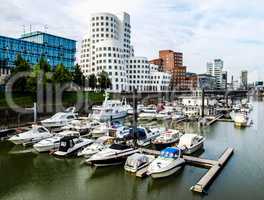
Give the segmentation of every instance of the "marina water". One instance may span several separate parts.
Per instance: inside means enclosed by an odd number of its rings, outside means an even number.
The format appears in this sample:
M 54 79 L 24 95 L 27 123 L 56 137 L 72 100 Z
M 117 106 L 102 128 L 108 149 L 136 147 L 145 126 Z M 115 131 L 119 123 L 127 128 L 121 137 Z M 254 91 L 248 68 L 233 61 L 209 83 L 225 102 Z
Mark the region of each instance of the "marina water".
M 0 142 L 0 200 L 18 200 L 22 199 L 29 200 L 71 200 L 75 199 L 98 200 L 105 199 L 126 200 L 149 199 L 153 200 L 178 199 L 210 199 L 214 200 L 233 199 L 247 200 L 248 199 L 260 200 L 264 199 L 264 161 L 263 157 L 264 153 L 264 103 L 260 101 L 253 101 L 254 109 L 250 116 L 253 120 L 253 126 L 243 129 L 235 128 L 233 123 L 227 122 L 218 122 L 207 128 L 199 128 L 196 124 L 186 123 L 181 124 L 187 133 L 200 133 L 206 137 L 204 148 L 204 152 L 200 152 L 202 157 L 210 159 L 217 159 L 225 149 L 227 147 L 233 147 L 235 151 L 233 156 L 208 190 L 208 195 L 204 196 L 192 193 L 189 189 L 194 185 L 207 170 L 191 166 L 186 166 L 182 172 L 163 179 L 154 180 L 150 178 L 140 179 L 125 172 L 122 166 L 116 166 L 98 169 L 80 164 L 83 159 L 58 159 L 46 154 L 36 154 L 33 149 L 16 146 L 8 142 Z M 176 124 L 167 124 L 173 128 Z

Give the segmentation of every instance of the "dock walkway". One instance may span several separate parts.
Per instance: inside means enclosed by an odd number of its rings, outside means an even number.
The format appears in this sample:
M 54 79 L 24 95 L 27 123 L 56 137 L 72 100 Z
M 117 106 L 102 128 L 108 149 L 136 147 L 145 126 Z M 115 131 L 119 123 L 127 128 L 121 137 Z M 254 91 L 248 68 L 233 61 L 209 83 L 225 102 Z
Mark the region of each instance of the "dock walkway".
M 227 148 L 223 153 L 218 160 L 213 160 L 196 157 L 183 155 L 183 159 L 185 159 L 187 165 L 188 164 L 194 166 L 198 166 L 200 167 L 209 169 L 207 173 L 193 186 L 190 189 L 195 192 L 202 193 L 206 192 L 205 191 L 205 190 L 214 179 L 219 172 L 220 172 L 233 153 L 233 148 Z M 139 152 L 153 155 L 158 156 L 160 155 L 160 151 L 140 148 Z M 142 177 L 146 176 L 147 168 L 148 167 L 145 167 L 137 172 L 136 175 L 138 177 Z

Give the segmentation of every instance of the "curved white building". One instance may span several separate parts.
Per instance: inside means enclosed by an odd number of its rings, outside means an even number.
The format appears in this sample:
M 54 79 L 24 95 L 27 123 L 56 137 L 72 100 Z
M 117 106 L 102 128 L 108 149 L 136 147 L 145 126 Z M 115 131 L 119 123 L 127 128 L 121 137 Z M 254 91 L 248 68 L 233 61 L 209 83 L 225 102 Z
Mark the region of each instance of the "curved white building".
M 82 44 L 80 63 L 83 72 L 85 76 L 89 76 L 91 74 L 98 74 L 103 71 L 107 72 L 112 82 L 112 86 L 111 91 L 115 92 L 128 91 L 132 91 L 134 86 L 140 91 L 147 91 L 152 90 L 153 84 L 160 83 L 166 83 L 163 81 L 151 81 L 151 74 L 159 71 L 154 66 L 155 70 L 151 69 L 146 57 L 134 57 L 134 50 L 131 44 L 131 34 L 130 17 L 127 13 L 123 13 L 115 15 L 110 13 L 96 13 L 91 16 L 89 34 L 83 39 Z M 156 76 L 162 78 L 169 76 Z M 154 79 L 156 79 L 154 75 L 152 75 Z M 159 90 L 157 85 L 157 90 Z

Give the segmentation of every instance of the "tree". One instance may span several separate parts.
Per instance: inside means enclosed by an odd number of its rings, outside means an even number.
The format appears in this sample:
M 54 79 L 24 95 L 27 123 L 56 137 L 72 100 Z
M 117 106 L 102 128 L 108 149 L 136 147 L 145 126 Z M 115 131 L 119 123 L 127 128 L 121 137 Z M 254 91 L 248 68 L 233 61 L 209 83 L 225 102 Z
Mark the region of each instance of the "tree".
M 111 87 L 112 84 L 110 78 L 108 77 L 108 73 L 107 73 L 104 71 L 103 71 L 99 74 L 98 78 L 99 88 L 102 90 L 104 90 Z
M 54 83 L 63 83 L 70 82 L 72 79 L 72 74 L 65 68 L 63 64 L 58 64 L 60 65 L 57 65 L 53 74 L 52 78 Z
M 96 88 L 97 84 L 97 79 L 95 75 L 96 74 L 92 74 L 88 76 L 88 87 L 89 87 L 93 90 Z
M 82 72 L 79 65 L 77 64 L 76 63 L 75 70 L 73 73 L 73 82 L 81 87 L 83 87 L 85 84 L 85 77 Z
M 40 70 L 42 70 L 44 74 L 48 72 L 51 72 L 51 70 L 52 72 L 51 67 L 47 61 L 44 55 L 43 54 L 40 58 L 40 59 L 37 65 L 39 65 Z
M 11 77 L 15 77 L 13 76 L 17 75 L 22 72 L 29 72 L 31 69 L 29 63 L 25 60 L 24 60 L 20 54 L 18 54 L 15 61 L 14 62 L 15 66 L 11 71 Z M 20 77 L 20 78 L 16 80 L 12 87 L 13 89 L 14 90 L 22 92 L 24 92 L 28 89 L 26 88 L 27 82 L 27 77 Z
M 51 74 L 49 74 L 51 71 L 51 67 L 48 63 L 44 56 L 41 56 L 40 60 L 39 61 L 34 67 L 30 77 L 27 81 L 27 85 L 30 91 L 34 94 L 36 94 L 38 88 L 38 82 L 40 83 L 43 89 L 44 97 L 46 96 L 46 89 L 45 91 L 46 85 L 47 83 L 51 83 L 52 81 Z

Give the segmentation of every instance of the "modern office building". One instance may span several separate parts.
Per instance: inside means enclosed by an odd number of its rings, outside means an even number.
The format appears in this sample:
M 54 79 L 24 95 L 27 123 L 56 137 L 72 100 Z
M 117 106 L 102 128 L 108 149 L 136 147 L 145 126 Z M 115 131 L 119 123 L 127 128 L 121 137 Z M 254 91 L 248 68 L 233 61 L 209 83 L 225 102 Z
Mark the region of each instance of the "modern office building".
M 217 88 L 216 83 L 216 77 L 213 76 L 208 74 L 198 74 L 197 77 L 197 88 L 202 89 L 209 90 L 213 90 Z
M 2 36 L 0 36 L 0 68 L 10 68 L 14 67 L 14 62 L 18 53 L 30 64 L 33 65 L 37 63 L 42 55 L 45 56 L 50 65 L 53 67 L 61 63 L 68 69 L 73 69 L 75 61 L 76 47 L 76 41 L 69 39 L 49 34 L 38 31 L 36 32 L 32 32 L 24 34 L 19 38 L 13 38 Z
M 134 50 L 131 44 L 131 35 L 130 16 L 126 13 L 121 13 L 116 15 L 109 13 L 96 13 L 91 16 L 90 21 L 90 29 L 88 35 L 83 39 L 80 60 L 80 64 L 82 71 L 86 77 L 92 74 L 97 75 L 103 71 L 107 72 L 112 82 L 111 92 L 131 91 L 135 87 L 142 91 L 146 91 L 150 89 L 149 84 L 150 84 L 149 80 L 151 76 L 150 66 L 146 58 L 142 57 L 134 57 Z
M 160 50 L 159 53 L 159 58 L 155 59 L 149 61 L 149 63 L 159 65 L 159 70 L 170 73 L 172 75 L 171 80 L 170 86 L 172 89 L 176 89 L 178 90 L 183 89 L 187 89 L 186 86 L 186 68 L 187 67 L 183 66 L 183 54 L 180 52 L 175 52 L 171 50 Z
M 244 70 L 242 72 L 241 70 L 240 80 L 240 84 L 242 89 L 247 89 L 248 87 L 248 71 Z
M 207 63 L 207 74 L 208 74 L 215 77 L 216 79 L 216 85 L 218 89 L 224 88 L 225 87 L 225 83 L 223 83 L 223 70 L 224 62 L 220 59 L 216 59 L 215 58 L 214 63 L 210 62 Z

